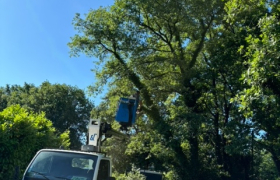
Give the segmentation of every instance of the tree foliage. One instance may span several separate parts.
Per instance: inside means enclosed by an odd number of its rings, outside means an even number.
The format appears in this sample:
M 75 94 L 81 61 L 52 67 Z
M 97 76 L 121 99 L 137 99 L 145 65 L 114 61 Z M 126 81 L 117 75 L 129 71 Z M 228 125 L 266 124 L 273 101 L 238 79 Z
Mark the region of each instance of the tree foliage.
M 46 118 L 44 113 L 37 114 L 33 112 L 28 112 L 26 109 L 22 108 L 18 105 L 13 105 L 3 110 L 0 114 L 0 179 L 13 179 L 15 174 L 15 169 L 20 169 L 20 174 L 22 175 L 29 162 L 30 162 L 35 153 L 40 149 L 48 147 L 49 148 L 57 148 L 62 145 L 66 148 L 70 145 L 69 132 L 70 131 L 66 131 L 58 135 L 56 130 L 53 126 L 51 121 Z
M 134 164 L 141 168 L 153 168 L 167 173 L 171 179 L 257 179 L 266 173 L 258 168 L 265 160 L 259 155 L 264 151 L 269 152 L 274 162 L 273 167 L 280 167 L 279 160 L 279 129 L 278 124 L 279 115 L 278 92 L 279 26 L 279 6 L 278 1 L 266 0 L 261 1 L 253 0 L 248 1 L 234 0 L 221 1 L 217 0 L 159 0 L 155 1 L 147 0 L 117 0 L 113 6 L 90 11 L 85 17 L 77 14 L 73 21 L 74 28 L 78 31 L 69 44 L 73 57 L 83 53 L 91 57 L 97 57 L 95 73 L 99 81 L 90 89 L 94 92 L 100 92 L 104 86 L 109 88 L 102 104 L 94 109 L 93 115 L 112 121 L 119 97 L 128 96 L 133 93 L 133 88 L 140 90 L 143 106 L 143 112 L 138 117 L 137 123 L 128 134 L 130 138 L 125 147 L 114 150 L 126 153 Z M 111 142 L 112 147 L 116 146 L 116 142 Z
M 279 145 L 279 132 L 280 128 L 279 123 L 279 86 L 280 88 L 279 79 L 279 39 L 280 35 L 279 22 L 279 1 L 258 1 L 257 7 L 254 13 L 256 24 L 254 27 L 246 26 L 243 27 L 249 31 L 245 39 L 248 45 L 247 47 L 241 46 L 239 50 L 245 52 L 246 61 L 243 63 L 248 66 L 247 70 L 242 73 L 242 81 L 248 84 L 248 88 L 244 89 L 237 97 L 237 99 L 241 104 L 241 109 L 249 120 L 249 117 L 251 119 L 257 132 L 261 135 L 260 145 L 272 154 L 272 158 L 277 168 L 279 174 L 280 171 Z M 229 12 L 232 12 L 234 8 L 238 9 L 240 15 L 250 10 L 249 4 L 243 2 L 237 6 L 237 2 L 232 2 L 229 6 Z M 262 16 L 258 16 L 261 8 L 266 9 L 262 11 Z M 256 3 L 256 1 L 252 1 L 252 3 Z M 234 21 L 231 17 L 230 21 Z M 240 7 L 246 7 L 241 9 Z

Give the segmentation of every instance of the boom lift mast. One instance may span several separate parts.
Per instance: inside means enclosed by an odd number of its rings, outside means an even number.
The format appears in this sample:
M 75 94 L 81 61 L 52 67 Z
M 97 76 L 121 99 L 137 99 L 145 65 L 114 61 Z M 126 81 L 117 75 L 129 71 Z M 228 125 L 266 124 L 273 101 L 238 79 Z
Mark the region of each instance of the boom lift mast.
M 105 123 L 107 122 L 102 122 L 99 120 L 90 119 L 88 126 L 87 145 L 83 145 L 81 149 L 83 151 L 94 152 L 101 153 L 101 150 L 102 142 L 106 140 L 106 138 L 110 138 L 113 136 L 120 139 L 125 139 L 127 138 L 126 135 L 119 132 L 113 129 L 112 130 L 111 124 Z

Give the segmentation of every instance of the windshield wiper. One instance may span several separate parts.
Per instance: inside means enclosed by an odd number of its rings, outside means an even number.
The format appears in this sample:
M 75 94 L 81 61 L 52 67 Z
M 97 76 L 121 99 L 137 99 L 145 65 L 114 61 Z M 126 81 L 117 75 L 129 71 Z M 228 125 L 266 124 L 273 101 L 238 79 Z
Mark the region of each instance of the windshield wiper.
M 46 178 L 46 175 L 42 173 L 35 171 L 29 171 L 34 173 L 37 174 L 38 174 L 44 177 L 45 179 L 50 180 L 47 176 Z M 59 179 L 70 180 L 72 179 L 65 177 L 53 176 L 49 176 L 52 177 Z
M 31 170 L 30 172 L 32 172 L 36 174 L 38 174 L 45 178 L 45 179 L 49 180 L 51 179 L 47 178 L 45 174 L 35 171 Z

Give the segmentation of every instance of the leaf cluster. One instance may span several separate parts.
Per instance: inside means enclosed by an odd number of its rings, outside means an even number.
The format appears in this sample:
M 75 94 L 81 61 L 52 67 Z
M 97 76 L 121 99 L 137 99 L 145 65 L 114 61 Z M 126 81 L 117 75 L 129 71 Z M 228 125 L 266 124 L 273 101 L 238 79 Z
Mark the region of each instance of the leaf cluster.
M 39 149 L 46 148 L 57 148 L 62 145 L 66 148 L 70 146 L 69 131 L 66 131 L 58 135 L 56 130 L 53 126 L 52 122 L 46 118 L 44 113 L 37 114 L 33 112 L 28 112 L 26 109 L 22 108 L 18 105 L 13 105 L 3 110 L 0 114 L 0 179 L 12 179 L 16 173 L 14 169 L 20 169 L 21 176 L 30 161 L 34 155 Z

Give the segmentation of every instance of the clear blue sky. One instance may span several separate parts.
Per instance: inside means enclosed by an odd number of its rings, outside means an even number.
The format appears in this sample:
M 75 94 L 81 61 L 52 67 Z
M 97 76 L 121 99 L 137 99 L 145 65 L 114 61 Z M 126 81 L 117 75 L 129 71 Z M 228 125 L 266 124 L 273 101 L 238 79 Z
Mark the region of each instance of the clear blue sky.
M 69 58 L 69 48 L 67 44 L 72 36 L 77 32 L 73 29 L 72 20 L 76 13 L 85 14 L 91 9 L 96 9 L 103 5 L 105 7 L 113 4 L 115 0 L 0 0 L 0 86 L 4 86 L 7 84 L 13 85 L 14 84 L 23 85 L 24 82 L 35 84 L 37 86 L 47 80 L 51 83 L 64 83 L 69 85 L 76 86 L 84 90 L 96 81 L 94 75 L 90 70 L 95 66 L 92 64 L 93 59 L 82 56 L 78 58 Z

